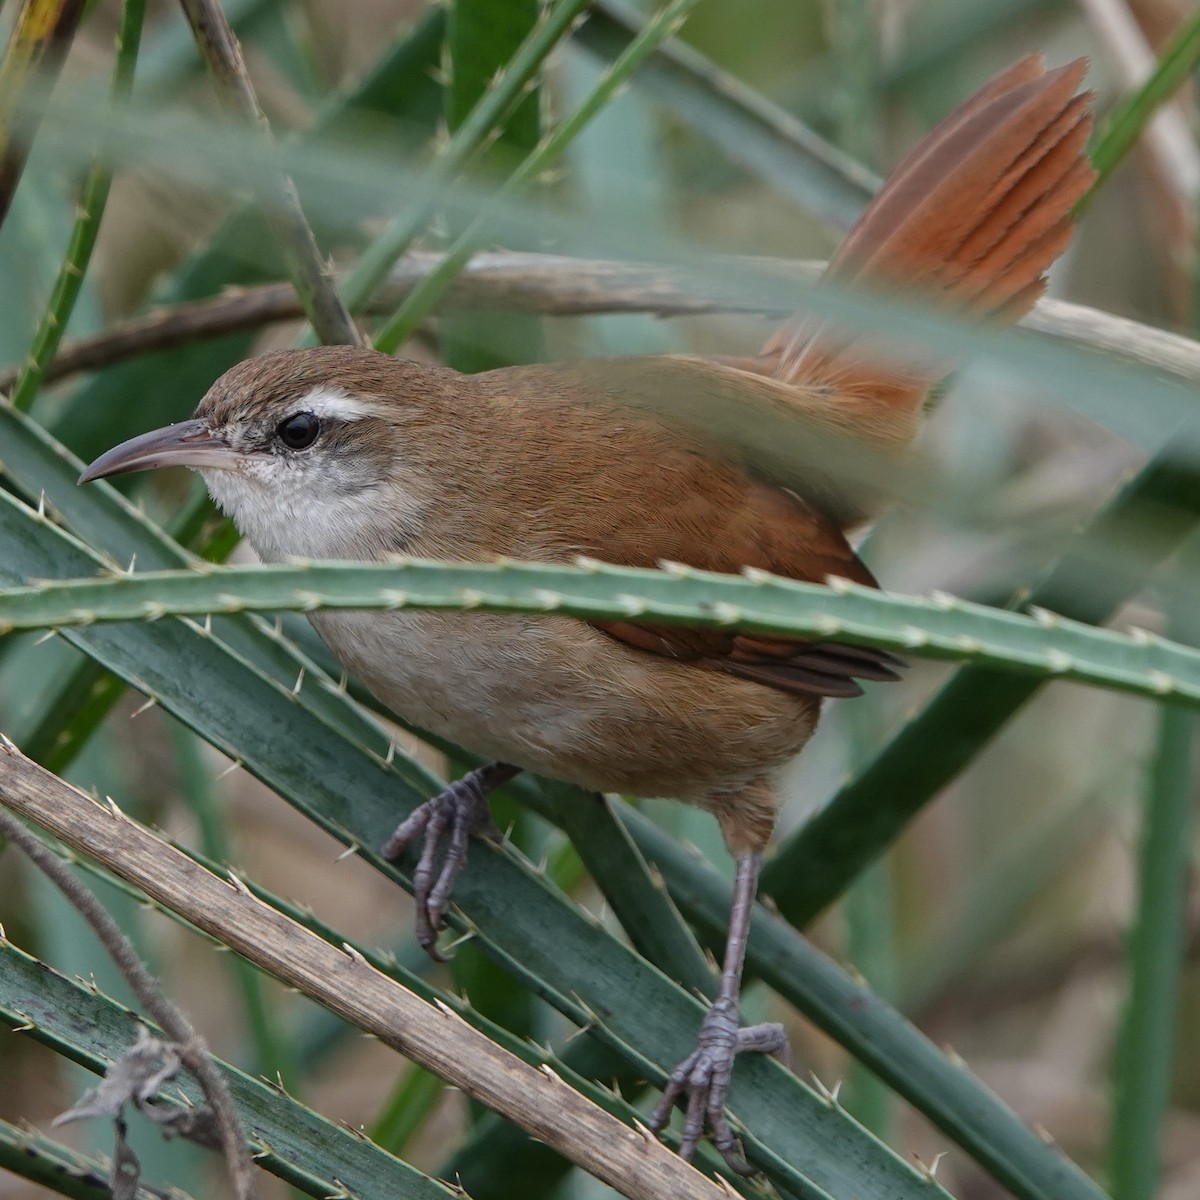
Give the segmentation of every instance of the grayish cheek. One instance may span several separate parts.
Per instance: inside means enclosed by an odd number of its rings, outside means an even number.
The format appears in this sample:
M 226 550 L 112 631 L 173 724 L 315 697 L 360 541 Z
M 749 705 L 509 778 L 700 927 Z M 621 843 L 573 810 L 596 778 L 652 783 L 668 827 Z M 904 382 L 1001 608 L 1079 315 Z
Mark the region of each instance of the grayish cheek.
M 350 468 L 336 473 L 332 473 L 328 481 L 330 490 L 349 497 L 378 491 L 378 482 L 383 469 L 377 466 L 372 458 L 359 457 Z

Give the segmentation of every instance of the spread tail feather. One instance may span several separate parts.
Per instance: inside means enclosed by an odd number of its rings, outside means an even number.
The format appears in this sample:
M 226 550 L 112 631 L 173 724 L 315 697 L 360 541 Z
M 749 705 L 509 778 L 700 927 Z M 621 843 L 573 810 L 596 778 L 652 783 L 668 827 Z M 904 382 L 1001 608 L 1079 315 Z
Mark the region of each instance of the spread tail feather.
M 906 289 L 937 305 L 980 319 L 1015 321 L 1031 308 L 1045 286 L 1045 272 L 1071 239 L 1071 211 L 1096 177 L 1083 151 L 1091 128 L 1090 93 L 1076 94 L 1087 65 L 1082 59 L 1047 74 L 1039 56 L 1026 57 L 985 85 L 925 137 L 895 169 L 831 260 L 826 276 L 841 283 Z M 842 412 L 840 422 L 876 445 L 897 447 L 907 443 L 916 428 L 925 391 L 952 363 L 898 365 L 879 341 L 838 335 L 804 321 L 784 327 L 764 346 L 765 365 L 778 380 L 823 391 Z

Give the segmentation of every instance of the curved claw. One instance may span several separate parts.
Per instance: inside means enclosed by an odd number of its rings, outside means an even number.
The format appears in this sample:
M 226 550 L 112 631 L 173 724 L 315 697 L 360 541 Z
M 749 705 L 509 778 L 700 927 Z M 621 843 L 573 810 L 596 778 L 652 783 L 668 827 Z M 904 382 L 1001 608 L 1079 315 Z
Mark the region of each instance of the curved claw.
M 419 838 L 423 838 L 421 852 L 412 874 L 413 892 L 416 903 L 416 934 L 419 943 L 435 961 L 447 961 L 436 947 L 437 936 L 444 925 L 444 918 L 456 880 L 466 865 L 469 836 L 473 833 L 488 834 L 495 830 L 487 804 L 489 793 L 515 775 L 519 769 L 502 763 L 492 763 L 469 773 L 421 805 L 397 827 L 381 851 L 384 858 L 394 859 Z M 448 840 L 439 869 L 437 860 L 442 841 L 448 832 Z
M 741 1155 L 724 1109 L 736 1055 L 742 1051 L 776 1053 L 785 1049 L 787 1044 L 783 1026 L 776 1024 L 763 1024 L 739 1028 L 736 1006 L 729 999 L 720 999 L 710 1008 L 700 1027 L 696 1049 L 672 1071 L 662 1097 L 649 1120 L 649 1127 L 657 1133 L 666 1126 L 676 1102 L 686 1096 L 687 1102 L 679 1153 L 682 1158 L 690 1160 L 706 1129 L 711 1133 L 712 1141 L 731 1170 L 742 1175 L 753 1174 L 752 1169 Z

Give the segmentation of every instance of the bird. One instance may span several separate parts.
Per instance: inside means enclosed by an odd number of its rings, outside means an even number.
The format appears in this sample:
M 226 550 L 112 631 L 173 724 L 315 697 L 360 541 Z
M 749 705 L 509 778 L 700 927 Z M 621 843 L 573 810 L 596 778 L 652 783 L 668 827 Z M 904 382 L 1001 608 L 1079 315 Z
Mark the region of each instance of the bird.
M 762 450 L 762 432 L 783 415 L 821 436 L 841 437 L 891 461 L 909 452 L 930 387 L 955 364 L 897 357 L 895 348 L 803 315 L 784 323 L 758 354 L 740 358 L 664 355 L 516 366 L 470 375 L 357 347 L 329 346 L 271 352 L 243 360 L 216 380 L 189 420 L 130 439 L 93 461 L 79 481 L 174 464 L 199 470 L 213 499 L 263 559 L 387 560 L 400 555 L 469 563 L 510 559 L 562 564 L 586 558 L 637 568 L 671 562 L 728 574 L 756 569 L 797 580 L 879 586 L 848 540 L 882 503 L 878 491 L 840 479 L 837 455 L 789 471 Z M 488 795 L 523 769 L 602 793 L 673 797 L 713 813 L 736 865 L 729 930 L 716 998 L 701 1020 L 694 1051 L 672 1071 L 650 1124 L 660 1132 L 679 1103 L 685 1111 L 679 1152 L 688 1159 L 706 1134 L 734 1169 L 746 1170 L 724 1106 L 735 1059 L 740 1051 L 781 1052 L 786 1042 L 780 1024 L 741 1025 L 738 998 L 759 874 L 780 806 L 780 774 L 813 736 L 824 699 L 860 695 L 863 681 L 895 680 L 901 663 L 883 650 L 813 640 L 674 627 L 627 617 L 589 621 L 551 614 L 317 610 L 309 618 L 338 661 L 403 720 L 481 756 L 486 762 L 414 810 L 382 850 L 388 858 L 421 843 L 413 878 L 419 940 L 432 955 L 472 835 L 489 832 Z M 837 285 L 898 292 L 974 320 L 1012 323 L 1029 310 L 1045 287 L 1046 271 L 1072 239 L 1072 211 L 1096 178 L 1085 153 L 1092 119 L 1083 59 L 1054 70 L 1030 54 L 985 84 L 922 139 L 889 175 L 830 261 L 826 276 Z M 725 415 L 719 435 L 704 424 L 712 411 Z

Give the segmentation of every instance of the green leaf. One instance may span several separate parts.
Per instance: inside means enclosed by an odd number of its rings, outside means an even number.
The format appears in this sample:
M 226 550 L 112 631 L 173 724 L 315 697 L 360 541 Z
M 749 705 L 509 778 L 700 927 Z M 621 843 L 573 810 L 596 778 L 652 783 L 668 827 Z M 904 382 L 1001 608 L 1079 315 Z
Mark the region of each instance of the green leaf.
M 85 10 L 84 0 L 24 0 L 0 58 L 0 226 L 4 222 L 23 171 L 44 105 L 27 103 L 31 94 L 39 87 L 49 91 L 57 80 Z
M 0 1168 L 57 1194 L 80 1200 L 109 1200 L 112 1194 L 108 1186 L 109 1163 L 104 1159 L 87 1155 L 42 1135 L 28 1126 L 18 1127 L 0 1119 Z M 135 1200 L 156 1200 L 164 1193 L 155 1194 L 139 1186 Z M 170 1194 L 171 1200 L 190 1200 L 187 1194 L 174 1187 Z
M 496 199 L 507 199 L 524 194 L 543 172 L 554 166 L 570 143 L 613 98 L 618 90 L 662 41 L 678 30 L 698 0 L 669 0 L 643 27 L 612 64 L 586 98 L 556 125 L 508 176 L 494 198 L 472 216 L 464 231 L 456 238 L 442 263 L 418 284 L 376 334 L 372 344 L 382 352 L 393 353 L 407 339 L 469 259 L 488 232 Z M 579 11 L 575 0 L 563 0 L 554 12 Z
M 60 437 L 84 459 L 91 459 L 118 440 L 156 424 L 167 424 L 189 413 L 218 374 L 249 354 L 256 334 L 249 331 L 149 355 L 104 371 L 77 390 L 53 424 Z M 440 89 L 430 74 L 437 63 L 446 14 L 434 6 L 409 30 L 403 31 L 354 87 L 328 101 L 307 139 L 325 136 L 339 142 L 387 117 L 390 133 L 409 152 L 430 135 L 440 114 Z M 270 246 L 260 214 L 246 207 L 230 217 L 197 253 L 175 273 L 155 298 L 158 303 L 173 304 L 217 294 L 226 286 L 277 281 L 283 270 L 276 257 L 263 249 Z M 348 192 L 342 188 L 337 225 L 320 221 L 317 229 L 324 236 L 346 227 Z M 262 7 L 261 0 L 244 5 L 256 18 Z M 332 211 L 326 207 L 321 213 L 328 219 Z
M 395 216 L 359 257 L 342 288 L 348 304 L 355 313 L 361 310 L 394 264 L 424 228 L 430 212 L 439 203 L 448 202 L 451 183 L 480 150 L 516 104 L 555 46 L 569 33 L 572 24 L 588 0 L 560 0 L 526 38 L 509 61 L 501 75 L 466 115 L 431 167 L 422 174 L 420 189 L 411 189 L 405 209 Z
M 649 867 L 621 822 L 616 818 L 608 798 L 579 790 L 556 803 L 556 817 L 636 949 L 665 973 L 699 995 L 715 998 L 717 985 L 716 973 L 667 893 L 660 876 Z
M 519 50 L 524 40 L 536 29 L 542 13 L 541 0 L 454 0 L 449 11 L 446 46 L 449 78 L 446 90 L 446 117 L 449 130 L 457 131 L 504 74 L 509 61 Z M 539 317 L 507 312 L 474 312 L 445 317 L 439 324 L 439 350 L 442 363 L 468 374 L 520 363 L 540 361 L 546 356 Z M 534 76 L 524 97 L 495 129 L 496 138 L 480 156 L 477 167 L 488 174 L 500 175 L 536 147 L 541 131 L 542 90 Z M 536 249 L 536 241 L 513 249 Z
M 55 354 L 80 294 L 109 194 L 112 172 L 108 165 L 98 159 L 88 171 L 66 254 L 57 274 L 52 292 L 20 374 L 9 398 L 15 408 L 26 410 L 30 407 L 40 387 L 47 367 Z M 126 99 L 132 86 L 145 9 L 145 0 L 124 0 L 117 38 L 117 52 L 111 91 L 112 102 Z
M 429 1119 L 435 1107 L 445 1097 L 446 1083 L 414 1062 L 404 1072 L 369 1131 L 372 1139 L 393 1154 L 403 1154 L 411 1141 Z

